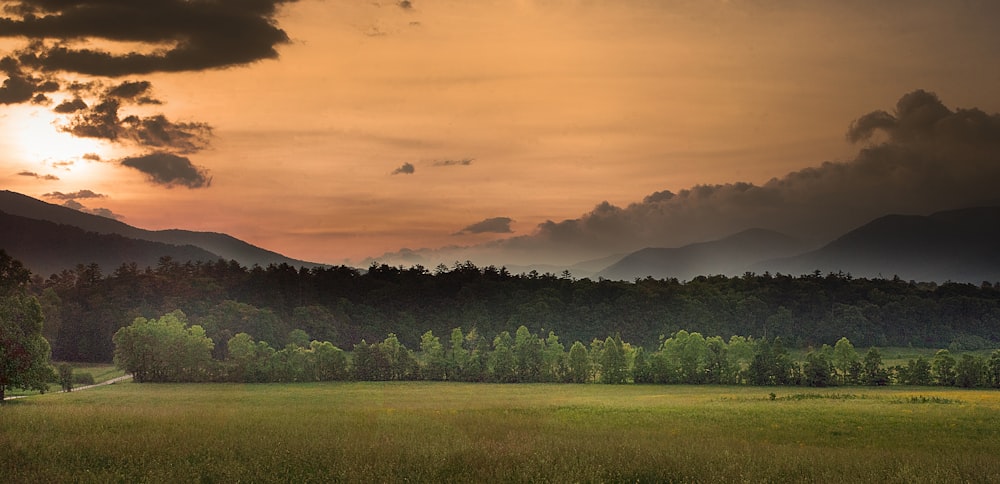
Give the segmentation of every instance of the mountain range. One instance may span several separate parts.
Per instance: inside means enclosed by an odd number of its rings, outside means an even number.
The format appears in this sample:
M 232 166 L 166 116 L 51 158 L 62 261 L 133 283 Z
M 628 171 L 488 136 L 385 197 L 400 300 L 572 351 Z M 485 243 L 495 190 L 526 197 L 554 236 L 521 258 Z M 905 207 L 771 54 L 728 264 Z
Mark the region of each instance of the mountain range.
M 226 234 L 172 229 L 156 231 L 144 230 L 115 220 L 44 202 L 22 194 L 5 190 L 0 192 L 0 247 L 20 260 L 36 274 L 49 274 L 74 267 L 78 264 L 98 263 L 104 270 L 112 270 L 127 262 L 136 262 L 140 267 L 155 266 L 161 256 L 169 256 L 178 261 L 192 261 L 234 260 L 245 266 L 279 264 L 285 263 L 295 267 L 313 267 L 321 264 L 298 260 L 253 245 Z
M 809 247 L 803 242 L 781 233 L 763 229 L 749 229 L 719 240 L 692 244 L 675 248 L 646 248 L 627 255 L 598 273 L 598 277 L 619 280 L 628 280 L 647 277 L 689 280 L 699 275 L 738 275 L 750 270 L 753 265 L 763 261 L 800 253 Z
M 1000 281 L 1000 207 L 980 207 L 941 212 L 926 216 L 886 214 L 817 248 L 787 235 L 766 229 L 749 229 L 722 239 L 670 248 L 646 248 L 628 254 L 581 262 L 571 267 L 539 266 L 524 269 L 555 273 L 568 269 L 574 276 L 626 280 L 648 277 L 689 280 L 700 275 L 738 276 L 746 272 L 799 275 L 815 272 L 847 273 L 857 277 L 899 277 L 905 280 L 971 282 Z M 49 274 L 81 264 L 97 263 L 108 272 L 129 261 L 143 267 L 154 267 L 163 255 L 178 261 L 232 259 L 245 266 L 285 263 L 297 268 L 322 265 L 293 259 L 220 233 L 174 230 L 148 231 L 114 220 L 55 205 L 9 191 L 0 191 L 0 247 L 38 274 Z M 511 273 L 521 268 L 510 266 Z

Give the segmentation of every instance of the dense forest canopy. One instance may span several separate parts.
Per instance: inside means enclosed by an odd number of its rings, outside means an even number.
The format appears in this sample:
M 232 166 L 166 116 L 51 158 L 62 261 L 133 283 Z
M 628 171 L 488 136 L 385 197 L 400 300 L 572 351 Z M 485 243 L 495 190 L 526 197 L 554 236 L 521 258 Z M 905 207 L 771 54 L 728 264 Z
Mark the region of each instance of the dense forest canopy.
M 470 263 L 434 268 L 373 265 L 366 272 L 349 267 L 297 268 L 285 264 L 247 268 L 233 261 L 182 263 L 164 257 L 154 269 L 125 264 L 105 275 L 95 263 L 44 278 L 35 277 L 30 289 L 39 297 L 46 319 L 44 334 L 52 344 L 54 359 L 73 361 L 111 361 L 113 354 L 112 334 L 138 317 L 155 318 L 179 309 L 214 342 L 213 356 L 224 357 L 227 341 L 240 332 L 278 348 L 287 345 L 290 332 L 299 328 L 315 339 L 349 349 L 362 340 L 379 341 L 391 332 L 408 348 L 418 347 L 425 331 L 447 336 L 454 328 L 472 329 L 490 337 L 523 325 L 538 334 L 557 333 L 563 341 L 590 341 L 617 334 L 634 345 L 655 350 L 665 338 L 681 329 L 711 335 L 768 338 L 780 336 L 788 347 L 818 347 L 846 337 L 858 346 L 906 346 L 963 349 L 995 348 L 1000 340 L 1000 284 L 917 283 L 894 279 L 858 279 L 846 274 L 812 274 L 798 277 L 776 274 L 747 274 L 741 277 L 707 276 L 688 281 L 643 279 L 632 282 L 572 278 L 571 274 L 511 274 L 504 268 L 476 266 Z

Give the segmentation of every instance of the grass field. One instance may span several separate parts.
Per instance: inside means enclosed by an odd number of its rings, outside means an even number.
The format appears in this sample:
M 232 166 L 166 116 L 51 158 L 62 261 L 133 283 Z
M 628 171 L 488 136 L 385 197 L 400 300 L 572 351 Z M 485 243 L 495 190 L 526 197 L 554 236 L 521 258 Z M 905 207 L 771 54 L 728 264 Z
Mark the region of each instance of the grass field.
M 192 384 L 182 385 L 124 383 L 68 394 L 47 394 L 14 401 L 0 408 L 0 474 L 7 482 L 384 482 L 389 481 L 458 482 L 1000 482 L 1000 392 L 906 387 L 872 389 L 851 387 L 831 389 L 608 385 L 503 385 L 440 383 L 356 383 L 265 385 Z
M 113 363 L 70 363 L 73 369 L 73 374 L 88 373 L 94 378 L 94 383 L 100 383 L 125 375 L 124 370 L 118 369 Z M 19 396 L 23 396 L 38 395 L 40 392 L 36 390 L 14 389 L 9 389 L 6 396 L 10 397 Z M 61 391 L 60 385 L 56 382 L 52 382 L 49 387 L 49 392 L 56 392 Z M 81 386 L 79 383 L 74 386 Z M 59 364 L 54 361 L 54 365 Z

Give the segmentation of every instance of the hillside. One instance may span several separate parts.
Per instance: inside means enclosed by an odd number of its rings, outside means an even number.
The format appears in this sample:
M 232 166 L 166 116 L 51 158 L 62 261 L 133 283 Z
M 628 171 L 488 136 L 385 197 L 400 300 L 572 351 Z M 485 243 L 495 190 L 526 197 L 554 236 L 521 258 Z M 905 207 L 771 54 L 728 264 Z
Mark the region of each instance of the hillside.
M 693 244 L 676 248 L 647 248 L 631 253 L 612 265 L 599 272 L 598 276 L 608 279 L 629 280 L 650 276 L 654 278 L 676 278 L 680 280 L 689 280 L 699 275 L 739 275 L 748 270 L 751 265 L 760 261 L 798 253 L 806 248 L 803 243 L 791 237 L 777 232 L 761 229 L 750 229 L 719 240 Z
M 879 218 L 842 236 L 820 249 L 793 257 L 768 261 L 755 266 L 756 271 L 766 270 L 790 274 L 802 274 L 817 270 L 824 272 L 845 272 L 857 277 L 898 277 L 908 280 L 944 282 L 948 281 L 977 283 L 1000 280 L 1000 207 L 983 207 L 942 212 L 927 216 L 891 215 Z
M 258 265 L 262 266 L 285 263 L 297 267 L 301 266 L 312 267 L 322 265 L 314 263 L 293 259 L 278 253 L 258 247 L 228 235 L 219 233 L 176 230 L 151 231 L 137 228 L 115 220 L 85 213 L 65 207 L 51 204 L 14 192 L 4 190 L 0 192 L 0 211 L 26 218 L 46 221 L 79 228 L 85 231 L 100 234 L 115 234 L 128 238 L 179 246 L 190 245 L 203 249 L 227 260 L 235 260 L 245 266 Z
M 191 245 L 173 245 L 129 238 L 114 234 L 101 234 L 85 231 L 81 228 L 40 220 L 36 220 L 0 212 L 0 225 L 5 229 L 0 232 L 0 247 L 13 257 L 19 260 L 34 273 L 43 277 L 84 264 L 96 263 L 106 272 L 112 271 L 124 263 L 134 262 L 140 267 L 156 267 L 161 257 L 167 256 L 179 261 L 210 261 L 218 259 L 218 255 Z

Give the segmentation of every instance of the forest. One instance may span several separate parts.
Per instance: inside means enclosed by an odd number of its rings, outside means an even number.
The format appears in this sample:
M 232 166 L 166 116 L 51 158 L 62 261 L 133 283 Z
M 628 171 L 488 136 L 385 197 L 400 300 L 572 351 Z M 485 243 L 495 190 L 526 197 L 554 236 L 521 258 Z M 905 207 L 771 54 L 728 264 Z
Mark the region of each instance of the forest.
M 139 317 L 153 319 L 180 309 L 190 324 L 203 327 L 216 359 L 225 359 L 228 342 L 240 332 L 278 349 L 290 343 L 293 330 L 301 330 L 311 338 L 343 348 L 384 339 L 390 332 L 404 346 L 417 349 L 425 332 L 448 336 L 455 327 L 490 338 L 523 326 L 536 335 L 557 334 L 564 342 L 589 342 L 615 336 L 647 351 L 656 351 L 667 338 L 681 330 L 728 338 L 737 335 L 758 340 L 781 338 L 785 347 L 802 349 L 833 345 L 843 336 L 859 347 L 907 346 L 958 350 L 995 349 L 1000 341 L 1000 284 L 923 283 L 892 278 L 876 279 L 854 278 L 847 274 L 811 274 L 800 276 L 748 273 L 741 277 L 705 276 L 688 281 L 649 278 L 632 281 L 577 279 L 568 274 L 509 273 L 505 268 L 475 266 L 467 262 L 431 270 L 418 266 L 406 268 L 374 264 L 365 271 L 343 266 L 296 269 L 288 264 L 245 267 L 233 261 L 181 263 L 164 256 L 154 268 L 123 265 L 107 275 L 95 263 L 46 277 L 34 276 L 27 289 L 39 299 L 45 318 L 43 333 L 52 346 L 55 361 L 108 362 L 113 359 L 113 334 Z

